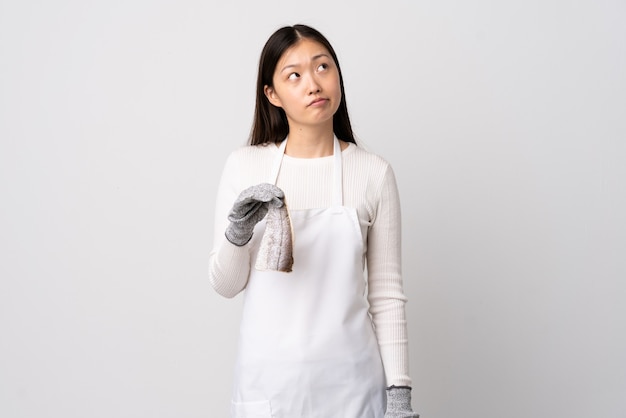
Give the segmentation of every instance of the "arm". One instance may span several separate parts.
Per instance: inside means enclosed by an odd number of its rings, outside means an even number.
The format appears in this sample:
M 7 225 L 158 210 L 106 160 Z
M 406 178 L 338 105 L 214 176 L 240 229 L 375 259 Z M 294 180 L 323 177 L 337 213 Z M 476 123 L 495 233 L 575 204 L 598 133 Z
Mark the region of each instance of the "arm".
M 223 296 L 230 298 L 235 296 L 245 288 L 250 271 L 250 254 L 248 245 L 237 246 L 229 242 L 224 235 L 229 224 L 228 215 L 232 206 L 240 192 L 241 187 L 237 184 L 237 180 L 240 176 L 240 168 L 235 158 L 231 155 L 226 162 L 219 185 L 216 201 L 213 248 L 209 256 L 209 281 L 216 292 Z
M 400 202 L 393 170 L 388 165 L 380 190 L 375 218 L 369 230 L 367 256 L 370 311 L 375 328 L 387 381 L 387 409 L 384 418 L 414 418 L 419 417 L 411 408 L 411 380 L 409 376 L 408 357 L 408 336 L 405 308 L 406 299 L 403 289 L 401 266 L 401 225 Z
M 405 307 L 406 299 L 403 288 L 401 265 L 401 237 L 400 204 L 395 178 L 391 166 L 387 168 L 380 190 L 375 219 L 370 227 L 368 235 L 367 261 L 368 271 L 368 300 L 385 370 L 387 381 L 387 386 L 411 386 L 408 367 L 408 343 Z

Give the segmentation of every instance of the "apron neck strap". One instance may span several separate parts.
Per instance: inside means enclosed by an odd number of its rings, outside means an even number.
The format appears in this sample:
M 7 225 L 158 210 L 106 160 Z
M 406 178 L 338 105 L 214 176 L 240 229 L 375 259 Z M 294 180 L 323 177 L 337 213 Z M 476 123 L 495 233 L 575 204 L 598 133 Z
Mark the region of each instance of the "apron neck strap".
M 333 206 L 338 207 L 343 205 L 342 174 L 342 158 L 340 145 L 338 140 L 335 135 L 334 139 L 333 152 Z M 274 162 L 270 179 L 269 178 L 269 183 L 276 184 L 280 170 L 287 142 L 287 137 L 279 144 L 278 154 Z

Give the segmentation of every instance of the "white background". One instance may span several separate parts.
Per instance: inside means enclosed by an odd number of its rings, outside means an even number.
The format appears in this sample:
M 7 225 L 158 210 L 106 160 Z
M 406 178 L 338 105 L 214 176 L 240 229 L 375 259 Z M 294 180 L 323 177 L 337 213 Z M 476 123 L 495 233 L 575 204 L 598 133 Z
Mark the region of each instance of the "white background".
M 251 1 L 243 2 L 116 0 L 0 1 L 0 417 L 7 418 L 227 417 L 241 297 L 227 301 L 211 291 L 205 271 L 212 238 L 214 193 L 226 154 L 246 141 L 252 118 L 256 65 L 263 43 L 274 30 L 286 24 L 307 23 L 321 30 L 335 46 L 344 72 L 349 107 L 357 135 L 370 149 L 388 159 L 395 168 L 403 204 L 404 262 L 415 408 L 426 418 L 626 417 L 626 24 L 626 4 L 622 1 L 493 0 L 463 1 Z

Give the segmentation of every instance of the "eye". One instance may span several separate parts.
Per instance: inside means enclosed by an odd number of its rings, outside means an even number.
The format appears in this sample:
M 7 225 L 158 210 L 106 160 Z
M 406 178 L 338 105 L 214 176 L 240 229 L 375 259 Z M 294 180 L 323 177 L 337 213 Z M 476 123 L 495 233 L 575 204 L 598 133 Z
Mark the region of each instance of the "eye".
M 291 80 L 295 80 L 301 76 L 297 73 L 295 72 L 288 74 L 288 79 Z
M 321 64 L 317 67 L 317 71 L 323 71 L 327 69 L 328 68 L 328 64 L 324 63 L 322 64 Z

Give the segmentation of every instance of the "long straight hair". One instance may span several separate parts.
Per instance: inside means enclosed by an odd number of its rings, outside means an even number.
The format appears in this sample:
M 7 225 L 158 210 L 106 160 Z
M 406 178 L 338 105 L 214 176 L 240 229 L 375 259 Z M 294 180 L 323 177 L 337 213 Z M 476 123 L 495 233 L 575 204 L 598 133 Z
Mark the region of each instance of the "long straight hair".
M 356 143 L 349 118 L 345 96 L 343 77 L 336 54 L 330 43 L 320 32 L 308 26 L 299 24 L 297 25 L 284 27 L 276 31 L 267 41 L 262 51 L 259 64 L 256 93 L 256 101 L 253 124 L 249 140 L 250 145 L 255 145 L 271 143 L 280 143 L 286 138 L 289 132 L 289 127 L 287 117 L 283 109 L 272 105 L 265 95 L 264 90 L 265 86 L 273 87 L 273 77 L 277 64 L 285 51 L 303 39 L 310 39 L 323 45 L 329 52 L 337 67 L 339 76 L 341 96 L 339 107 L 333 116 L 333 130 L 336 137 L 346 142 Z

